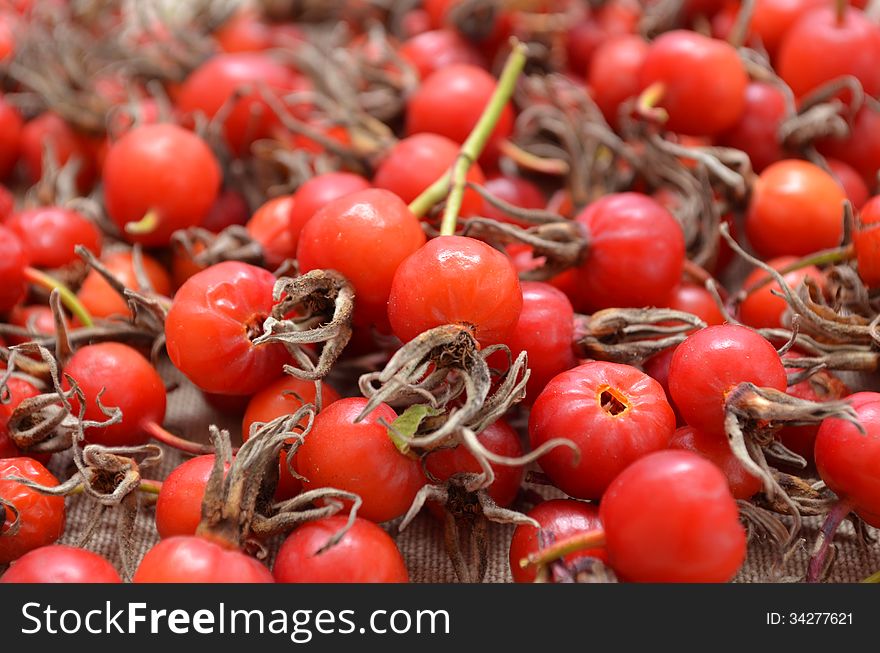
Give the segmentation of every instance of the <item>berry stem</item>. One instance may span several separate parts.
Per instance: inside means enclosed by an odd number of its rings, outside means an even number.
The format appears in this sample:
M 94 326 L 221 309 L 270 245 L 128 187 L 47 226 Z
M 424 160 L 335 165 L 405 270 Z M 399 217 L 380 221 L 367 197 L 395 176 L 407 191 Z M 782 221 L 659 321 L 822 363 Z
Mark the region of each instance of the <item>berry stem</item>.
M 849 0 L 835 0 L 834 7 L 835 5 L 835 13 L 836 23 L 838 27 L 842 27 L 845 23 L 846 13 L 849 6 Z
M 661 82 L 655 82 L 643 90 L 636 100 L 636 113 L 644 118 L 663 124 L 668 120 L 668 113 L 664 108 L 656 106 L 661 99 L 665 91 L 665 85 Z
M 156 422 L 148 422 L 142 426 L 144 432 L 149 434 L 151 438 L 174 449 L 193 455 L 206 455 L 215 453 L 213 445 L 207 444 L 196 443 L 173 434 Z
M 158 495 L 161 491 L 163 483 L 161 481 L 141 478 L 139 483 L 138 490 L 148 494 Z
M 28 282 L 51 291 L 55 289 L 59 291 L 60 297 L 62 302 L 69 311 L 80 321 L 83 326 L 89 327 L 94 325 L 93 318 L 74 293 L 62 283 L 58 280 L 42 271 L 30 266 L 25 268 L 25 276 Z
M 466 175 L 471 166 L 480 156 L 504 108 L 514 91 L 516 82 L 525 65 L 527 52 L 526 46 L 516 40 L 513 44 L 495 90 L 476 125 L 462 145 L 457 159 L 452 168 L 439 178 L 417 197 L 408 207 L 417 216 L 421 217 L 444 197 L 448 195 L 441 225 L 441 235 L 453 235 L 466 184 Z
M 869 584 L 874 583 L 880 583 L 880 571 L 879 571 L 866 578 L 860 582 Z
M 551 175 L 562 176 L 568 174 L 570 167 L 567 161 L 560 159 L 542 157 L 527 151 L 523 149 L 508 139 L 504 139 L 499 143 L 498 148 L 503 155 L 512 160 L 518 165 L 523 168 L 533 171 Z
M 815 548 L 809 562 L 806 581 L 812 583 L 819 582 L 826 569 L 828 556 L 834 536 L 843 521 L 852 510 L 852 504 L 846 500 L 840 500 L 828 513 L 822 525 Z
M 520 566 L 524 568 L 531 566 L 542 566 L 576 552 L 594 548 L 601 548 L 605 546 L 606 541 L 604 529 L 600 528 L 580 533 L 558 540 L 552 544 L 528 555 L 520 560 Z
M 149 234 L 156 230 L 159 222 L 159 216 L 156 211 L 150 210 L 139 220 L 135 222 L 130 222 L 125 225 L 124 229 L 127 234 L 138 235 L 144 235 Z

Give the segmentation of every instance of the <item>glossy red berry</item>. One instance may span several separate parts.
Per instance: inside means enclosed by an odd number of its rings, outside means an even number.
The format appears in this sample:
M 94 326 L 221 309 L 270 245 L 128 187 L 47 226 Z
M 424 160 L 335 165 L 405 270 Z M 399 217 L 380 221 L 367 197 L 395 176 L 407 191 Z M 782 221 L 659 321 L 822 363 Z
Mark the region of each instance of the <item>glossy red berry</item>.
M 311 178 L 302 184 L 297 190 L 293 197 L 289 219 L 289 229 L 292 246 L 295 252 L 302 231 L 307 222 L 321 209 L 330 202 L 355 192 L 370 188 L 369 181 L 357 174 L 345 172 L 328 172 Z
M 859 516 L 874 527 L 880 527 L 880 480 L 876 473 L 880 460 L 880 393 L 862 392 L 849 396 L 848 403 L 855 409 L 859 422 L 867 433 L 861 433 L 852 423 L 838 419 L 827 419 L 820 426 L 815 445 L 815 459 L 817 468 L 822 479 L 830 489 L 843 499 L 851 502 Z
M 785 326 L 785 316 L 789 314 L 789 307 L 785 298 L 774 294 L 781 291 L 779 284 L 774 281 L 767 283 L 770 275 L 761 268 L 757 268 L 748 275 L 743 283 L 743 289 L 749 293 L 739 307 L 739 317 L 743 323 L 754 328 L 780 328 Z M 786 285 L 796 292 L 802 286 L 804 279 L 808 278 L 816 284 L 820 290 L 824 288 L 825 283 L 823 275 L 816 266 L 808 266 L 783 275 Z M 779 270 L 795 262 L 796 257 L 781 257 L 767 262 L 773 268 Z M 758 287 L 761 282 L 765 285 Z
M 111 563 L 96 553 L 87 550 L 64 545 L 49 545 L 30 551 L 17 560 L 0 578 L 1 583 L 122 583 L 121 578 Z
M 215 455 L 203 455 L 186 460 L 175 468 L 163 482 L 156 504 L 156 526 L 160 537 L 165 538 L 176 536 L 194 536 L 202 518 L 202 505 L 208 481 L 215 463 Z M 230 467 L 226 464 L 225 471 Z
M 248 221 L 246 227 L 248 234 L 261 245 L 266 265 L 271 269 L 277 268 L 287 259 L 294 259 L 296 255 L 296 244 L 291 232 L 290 224 L 292 210 L 295 205 L 295 201 L 291 195 L 283 195 L 269 200 L 259 207 Z
M 748 382 L 760 387 L 768 387 L 784 392 L 787 385 L 786 373 L 778 354 L 771 344 L 755 331 L 742 326 L 726 324 L 705 328 L 692 334 L 676 348 L 669 370 L 669 389 L 677 407 L 688 424 L 711 434 L 724 434 L 724 404 L 727 394 L 740 383 Z
M 204 538 L 185 536 L 177 536 L 162 540 L 147 552 L 132 579 L 136 583 L 274 583 L 271 573 L 258 561 L 237 550 L 230 550 Z
M 680 227 L 673 216 L 652 198 L 636 193 L 621 193 L 608 195 L 594 202 L 576 216 L 576 220 L 586 228 L 589 244 L 585 259 L 577 270 L 577 295 L 574 303 L 577 310 L 588 312 L 611 307 L 662 306 L 681 277 L 685 253 L 684 238 Z
M 194 383 L 207 392 L 233 395 L 252 394 L 279 375 L 289 355 L 283 345 L 276 343 L 254 345 L 252 341 L 262 334 L 262 325 L 274 306 L 273 292 L 275 278 L 269 271 L 248 264 L 230 261 L 212 266 L 188 279 L 178 290 L 166 319 L 166 347 L 172 362 Z
M 480 464 L 464 446 L 460 445 L 453 448 L 438 449 L 428 454 L 424 460 L 425 469 L 434 482 L 443 483 L 456 474 L 478 474 L 482 472 Z M 484 429 L 477 437 L 479 442 L 487 449 L 494 454 L 511 458 L 521 457 L 523 453 L 519 435 L 505 420 L 499 419 Z M 496 464 L 492 462 L 491 466 L 495 475 L 493 482 L 485 490 L 496 504 L 502 507 L 510 507 L 517 495 L 525 473 L 523 467 Z
M 97 403 L 99 398 L 102 405 L 108 409 L 119 408 L 122 412 L 122 419 L 119 423 L 103 427 L 91 427 L 86 429 L 86 436 L 89 442 L 111 446 L 134 446 L 143 444 L 149 439 L 148 426 L 152 424 L 161 424 L 164 419 L 166 407 L 166 393 L 163 380 L 149 361 L 135 349 L 121 343 L 105 342 L 82 347 L 73 355 L 63 370 L 76 382 L 86 399 L 85 419 L 102 422 L 108 419 Z M 71 401 L 75 415 L 79 409 L 79 402 L 75 398 Z
M 127 240 L 153 246 L 167 245 L 174 231 L 200 224 L 214 204 L 220 187 L 221 175 L 219 164 L 207 144 L 193 133 L 171 124 L 136 126 L 110 147 L 103 168 L 104 197 L 109 216 L 124 233 Z M 145 232 L 136 234 L 126 231 L 126 226 L 143 220 L 150 213 L 156 221 Z
M 409 579 L 405 562 L 395 543 L 387 533 L 371 521 L 358 518 L 340 541 L 324 551 L 319 552 L 337 532 L 347 525 L 348 516 L 337 515 L 304 524 L 291 533 L 280 547 L 274 563 L 273 574 L 276 582 L 285 583 L 406 583 Z
M 9 176 L 18 161 L 22 131 L 24 122 L 17 109 L 6 101 L 4 97 L 0 94 L 0 179 L 4 179 Z
M 558 447 L 545 455 L 539 461 L 542 468 L 558 487 L 572 497 L 590 499 L 600 498 L 608 485 L 627 465 L 647 454 L 667 447 L 675 427 L 675 416 L 659 383 L 634 367 L 615 363 L 589 362 L 561 374 L 550 381 L 535 401 L 529 420 L 529 436 L 532 447 L 536 448 L 554 438 L 570 439 L 579 449 L 579 459 L 569 447 Z
M 102 236 L 100 231 L 94 223 L 78 212 L 60 207 L 41 207 L 18 212 L 6 221 L 6 226 L 18 235 L 26 250 L 32 265 L 44 268 L 59 268 L 81 260 L 74 250 L 77 245 L 81 245 L 97 256 L 101 254 Z
M 45 495 L 26 487 L 18 482 L 4 479 L 10 476 L 22 477 L 44 486 L 53 487 L 58 485 L 58 481 L 42 464 L 31 458 L 20 457 L 16 458 L 0 459 L 0 495 L 5 505 L 5 521 L 0 526 L 0 564 L 8 563 L 19 558 L 30 551 L 53 543 L 62 535 L 65 523 L 65 497 Z M 10 527 L 17 518 L 18 530 L 14 535 L 8 532 Z
M 374 186 L 393 192 L 405 202 L 410 203 L 451 168 L 459 154 L 460 146 L 449 138 L 435 134 L 421 133 L 402 139 L 393 146 L 379 164 L 373 179 Z M 461 215 L 466 217 L 481 214 L 484 199 L 475 191 L 469 188 L 464 194 L 461 210 Z M 478 165 L 473 165 L 469 170 L 466 178 L 468 182 L 481 185 L 485 182 L 484 174 Z
M 748 76 L 736 50 L 728 43 L 710 38 L 688 30 L 674 30 L 662 34 L 651 43 L 639 75 L 640 87 L 644 89 L 658 84 L 661 95 L 657 105 L 665 109 L 669 115 L 665 126 L 672 131 L 695 136 L 714 135 L 734 127 L 745 109 L 745 98 Z
M 387 404 L 381 404 L 360 422 L 353 421 L 364 408 L 368 400 L 361 398 L 350 398 L 337 401 L 329 405 L 316 417 L 311 431 L 297 452 L 295 463 L 298 473 L 308 480 L 304 483 L 306 490 L 329 487 L 358 494 L 364 502 L 357 514 L 372 521 L 383 522 L 403 515 L 410 506 L 417 492 L 426 482 L 419 461 L 403 454 L 394 446 L 386 428 L 378 422 L 383 419 L 390 424 L 397 416 Z
M 438 70 L 448 66 L 459 64 L 466 64 L 483 67 L 485 62 L 483 57 L 477 49 L 456 31 L 451 29 L 438 29 L 420 33 L 410 38 L 401 45 L 398 54 L 415 68 L 420 79 L 425 79 Z
M 601 528 L 598 508 L 588 503 L 566 499 L 552 499 L 539 504 L 526 514 L 540 524 L 540 529 L 525 524 L 517 526 L 512 537 L 509 552 L 509 562 L 511 574 L 515 583 L 533 583 L 537 575 L 534 567 L 522 567 L 520 562 L 529 555 L 562 539 Z M 583 558 L 595 558 L 607 563 L 607 555 L 603 547 L 581 551 L 566 555 L 562 560 L 566 563 L 571 564 Z
M 592 55 L 587 76 L 587 81 L 593 98 L 610 125 L 617 125 L 621 106 L 624 101 L 637 96 L 640 90 L 639 74 L 648 52 L 650 46 L 640 35 L 627 34 L 608 39 L 601 44 Z
M 874 197 L 865 204 L 859 215 L 858 227 L 853 239 L 859 275 L 863 282 L 870 288 L 880 288 L 880 197 Z
M 748 84 L 745 91 L 745 106 L 739 120 L 728 129 L 718 136 L 718 140 L 720 144 L 742 150 L 748 155 L 753 169 L 759 173 L 772 164 L 784 158 L 784 151 L 779 140 L 780 125 L 786 116 L 786 102 L 784 94 L 778 87 L 766 82 L 755 81 Z
M 388 302 L 388 315 L 394 333 L 406 343 L 428 329 L 448 324 L 459 324 L 475 328 L 477 338 L 482 345 L 500 344 L 513 331 L 522 309 L 522 293 L 516 271 L 510 259 L 485 243 L 469 237 L 453 236 L 441 236 L 431 240 L 402 262 L 395 273 Z
M 682 451 L 662 451 L 647 456 L 635 462 L 619 475 L 609 487 L 600 506 L 600 517 L 606 533 L 606 544 L 610 565 L 621 579 L 634 582 L 726 582 L 732 579 L 743 562 L 746 551 L 746 535 L 739 519 L 739 511 L 724 475 L 714 464 L 694 453 Z
M 684 426 L 676 430 L 669 444 L 670 449 L 690 451 L 702 456 L 716 465 L 724 474 L 728 482 L 732 495 L 738 499 L 749 499 L 762 489 L 762 483 L 760 479 L 747 471 L 733 453 L 727 440 L 719 437 L 714 434 L 707 434 L 690 426 Z
M 407 101 L 407 134 L 430 133 L 443 135 L 460 144 L 464 143 L 478 121 L 497 86 L 496 80 L 484 69 L 470 64 L 454 64 L 440 68 L 425 79 Z M 483 163 L 494 161 L 498 155 L 497 145 L 511 134 L 515 115 L 509 103 L 503 108 L 480 158 Z
M 754 185 L 745 225 L 749 240 L 757 252 L 765 258 L 789 255 L 803 256 L 818 250 L 838 246 L 843 234 L 843 204 L 846 196 L 840 184 L 828 173 L 811 163 L 798 160 L 784 160 L 771 165 L 761 173 Z
M 121 317 L 129 316 L 130 310 L 127 303 L 96 270 L 91 270 L 81 285 L 77 295 L 79 299 L 93 317 L 107 318 L 112 316 Z M 140 283 L 135 268 L 133 254 L 128 251 L 117 251 L 103 256 L 101 261 L 108 271 L 126 287 L 139 292 L 147 291 Z M 170 296 L 172 291 L 171 280 L 167 272 L 158 261 L 146 254 L 141 254 L 142 271 L 152 287 L 151 291 L 166 297 Z
M 343 274 L 355 287 L 355 321 L 364 327 L 373 324 L 387 331 L 387 307 L 395 274 L 403 262 L 425 245 L 425 235 L 418 220 L 399 197 L 389 191 L 380 189 L 368 189 L 345 195 L 328 203 L 308 220 L 302 231 L 297 250 L 297 258 L 301 272 L 319 269 L 333 269 Z

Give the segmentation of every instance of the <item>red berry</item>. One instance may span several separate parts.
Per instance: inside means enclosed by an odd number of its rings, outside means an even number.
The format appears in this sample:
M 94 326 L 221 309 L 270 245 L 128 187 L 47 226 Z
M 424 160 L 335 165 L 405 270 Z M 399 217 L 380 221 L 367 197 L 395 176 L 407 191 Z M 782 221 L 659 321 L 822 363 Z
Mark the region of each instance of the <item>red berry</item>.
M 8 311 L 18 304 L 24 297 L 27 289 L 25 274 L 25 269 L 29 264 L 27 253 L 25 248 L 14 232 L 0 224 L 0 311 Z
M 460 324 L 475 327 L 477 340 L 483 345 L 499 344 L 513 331 L 522 309 L 522 293 L 516 271 L 509 258 L 481 241 L 469 237 L 453 236 L 442 236 L 429 241 L 400 264 L 394 276 L 388 301 L 388 315 L 394 333 L 406 343 L 428 329 L 447 324 Z
M 48 487 L 58 486 L 58 480 L 40 463 L 31 458 L 20 457 L 16 458 L 0 459 L 0 499 L 14 507 L 14 512 L 8 505 L 5 510 L 5 521 L 0 526 L 0 564 L 5 564 L 17 559 L 30 551 L 53 543 L 63 534 L 65 522 L 65 497 L 45 495 L 26 487 L 18 482 L 4 479 L 9 476 L 18 476 Z M 10 534 L 8 530 L 17 515 L 19 526 L 16 534 Z
M 659 383 L 634 367 L 607 362 L 590 362 L 558 375 L 549 382 L 534 403 L 529 420 L 529 436 L 533 449 L 554 438 L 568 438 L 579 448 L 580 456 L 577 462 L 573 450 L 559 446 L 542 457 L 539 464 L 558 487 L 572 497 L 588 499 L 601 497 L 610 482 L 628 465 L 646 454 L 666 448 L 675 428 L 675 416 Z
M 212 208 L 220 188 L 221 174 L 219 164 L 207 144 L 194 134 L 170 123 L 134 127 L 111 146 L 106 158 L 103 170 L 104 196 L 108 214 L 123 232 L 130 223 L 137 223 L 150 214 L 155 215 L 156 224 L 146 233 L 124 233 L 127 240 L 153 246 L 167 245 L 174 231 L 200 224 Z
M 680 451 L 662 451 L 647 456 L 635 462 L 616 478 L 605 493 L 600 509 L 600 517 L 606 532 L 606 546 L 611 566 L 621 579 L 634 582 L 727 582 L 734 576 L 745 558 L 747 537 L 739 519 L 738 507 L 730 492 L 726 478 L 714 464 L 693 453 Z
M 234 395 L 252 394 L 279 375 L 288 355 L 283 345 L 278 343 L 254 345 L 252 340 L 262 334 L 262 325 L 274 306 L 273 292 L 275 278 L 269 271 L 244 263 L 229 261 L 212 266 L 188 279 L 178 290 L 166 319 L 166 347 L 171 361 L 196 385 L 206 392 Z
M 768 280 L 770 275 L 761 268 L 755 268 L 743 282 L 743 289 L 750 292 L 739 308 L 740 318 L 743 323 L 754 328 L 784 328 L 784 317 L 790 310 L 785 298 L 772 294 L 781 291 L 779 283 L 772 281 L 755 290 L 750 290 L 759 284 Z M 819 269 L 814 266 L 808 266 L 783 275 L 785 283 L 796 292 L 802 286 L 804 278 L 809 278 L 817 284 L 820 289 L 824 288 L 824 278 Z M 768 261 L 768 265 L 778 270 L 796 262 L 796 257 L 782 257 Z
M 79 299 L 93 317 L 129 316 L 130 310 L 126 302 L 97 271 L 91 270 L 83 282 L 77 294 Z M 127 251 L 117 251 L 104 256 L 101 261 L 108 271 L 126 287 L 139 292 L 146 292 L 139 282 L 135 271 L 133 254 Z M 153 291 L 162 296 L 170 296 L 172 290 L 170 277 L 163 267 L 151 256 L 142 253 L 141 260 L 144 275 L 150 282 Z
M 516 527 L 510 544 L 509 557 L 510 570 L 514 581 L 520 583 L 534 582 L 536 575 L 534 567 L 523 568 L 520 563 L 521 560 L 556 541 L 575 535 L 592 531 L 601 527 L 598 508 L 590 504 L 567 499 L 555 499 L 542 502 L 526 514 L 536 520 L 541 526 L 540 530 L 531 525 L 520 525 Z M 597 558 L 607 563 L 607 554 L 603 548 L 575 552 L 562 558 L 569 565 L 582 558 Z
M 49 545 L 30 551 L 17 560 L 0 578 L 0 583 L 120 583 L 121 579 L 115 568 L 103 557 L 90 551 L 65 545 Z
M 45 268 L 59 268 L 81 260 L 73 249 L 80 244 L 97 256 L 101 254 L 102 236 L 96 225 L 78 212 L 58 207 L 41 207 L 19 212 L 6 221 L 6 226 L 17 234 L 25 247 L 32 265 Z
M 133 578 L 134 583 L 270 583 L 274 582 L 269 570 L 256 560 L 237 550 L 229 550 L 211 541 L 198 537 L 178 536 L 162 540 L 146 553 Z
M 330 172 L 315 176 L 303 183 L 296 191 L 290 213 L 289 222 L 289 227 L 292 246 L 295 252 L 302 231 L 307 222 L 322 208 L 330 202 L 355 192 L 370 188 L 369 182 L 358 174 L 344 172 Z
M 276 582 L 285 583 L 406 583 L 409 579 L 405 563 L 395 543 L 387 533 L 370 521 L 358 518 L 338 543 L 318 554 L 333 535 L 345 526 L 348 520 L 347 516 L 337 515 L 307 523 L 297 528 L 282 544 L 275 559 L 273 574 Z
M 676 430 L 669 444 L 669 448 L 688 451 L 699 454 L 716 465 L 724 474 L 728 482 L 732 495 L 738 499 L 749 499 L 762 489 L 762 483 L 760 479 L 747 471 L 733 453 L 726 439 L 719 438 L 714 434 L 707 434 L 690 426 L 685 426 Z

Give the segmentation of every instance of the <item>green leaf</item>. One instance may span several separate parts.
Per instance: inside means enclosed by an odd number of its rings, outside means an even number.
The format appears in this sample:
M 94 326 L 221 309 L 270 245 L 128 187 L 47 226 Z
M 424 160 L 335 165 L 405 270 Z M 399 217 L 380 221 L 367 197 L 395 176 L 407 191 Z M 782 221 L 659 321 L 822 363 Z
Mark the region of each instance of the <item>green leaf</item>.
M 409 454 L 409 441 L 417 432 L 421 424 L 426 418 L 441 415 L 443 411 L 429 405 L 417 404 L 409 407 L 392 422 L 391 426 L 387 429 L 389 437 L 401 453 Z

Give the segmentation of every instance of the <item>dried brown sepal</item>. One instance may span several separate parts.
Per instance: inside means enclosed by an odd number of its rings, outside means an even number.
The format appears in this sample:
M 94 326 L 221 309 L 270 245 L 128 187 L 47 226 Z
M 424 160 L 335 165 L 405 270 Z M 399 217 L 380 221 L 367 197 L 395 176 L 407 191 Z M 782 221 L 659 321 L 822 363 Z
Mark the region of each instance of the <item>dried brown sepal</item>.
M 568 269 L 579 265 L 583 260 L 589 245 L 589 238 L 582 225 L 574 221 L 565 220 L 545 223 L 526 228 L 488 218 L 473 217 L 461 220 L 463 227 L 462 234 L 483 240 L 498 247 L 513 243 L 520 243 L 528 245 L 533 249 L 533 256 L 537 258 L 542 257 L 546 260 L 540 267 L 520 274 L 521 278 L 529 280 L 547 280 Z
M 226 261 L 238 261 L 261 266 L 265 260 L 262 246 L 252 238 L 245 227 L 238 225 L 231 225 L 217 234 L 200 227 L 192 227 L 188 229 L 175 231 L 171 239 L 171 245 L 176 255 L 200 268 L 205 268 Z
M 705 322 L 693 314 L 666 308 L 612 308 L 599 311 L 589 316 L 577 316 L 579 323 L 579 332 L 583 333 L 576 344 L 581 349 L 581 357 L 630 364 L 638 364 L 653 355 L 683 342 L 692 331 L 706 326 Z
M 298 366 L 284 365 L 284 371 L 298 378 L 312 381 L 325 378 L 351 337 L 355 297 L 353 286 L 340 274 L 332 270 L 314 270 L 295 278 L 282 277 L 276 282 L 273 293 L 276 303 L 271 314 L 263 323 L 263 334 L 252 340 L 254 345 L 272 342 L 283 343 L 295 360 Z M 320 352 L 316 361 L 304 345 L 321 344 Z

